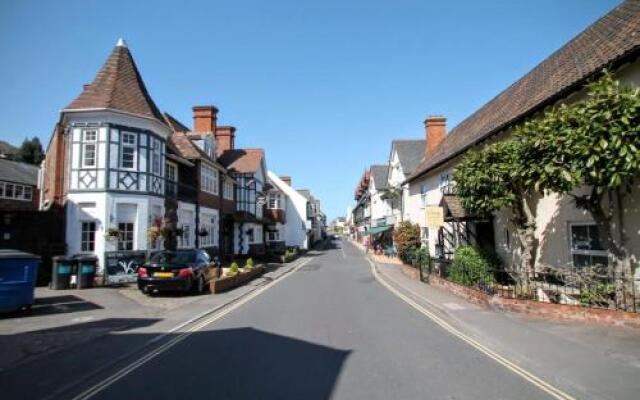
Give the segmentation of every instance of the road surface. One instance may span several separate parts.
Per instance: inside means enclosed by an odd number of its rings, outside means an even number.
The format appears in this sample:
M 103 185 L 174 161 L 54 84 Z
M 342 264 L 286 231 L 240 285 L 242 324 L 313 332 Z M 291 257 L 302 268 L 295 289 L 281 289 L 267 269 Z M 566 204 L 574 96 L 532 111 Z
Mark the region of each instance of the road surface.
M 375 280 L 368 262 L 352 244 L 338 241 L 313 257 L 299 269 L 236 309 L 169 345 L 143 363 L 128 364 L 88 384 L 77 398 L 108 399 L 143 398 L 164 399 L 195 398 L 222 399 L 546 399 L 554 397 L 448 332 L 401 300 Z

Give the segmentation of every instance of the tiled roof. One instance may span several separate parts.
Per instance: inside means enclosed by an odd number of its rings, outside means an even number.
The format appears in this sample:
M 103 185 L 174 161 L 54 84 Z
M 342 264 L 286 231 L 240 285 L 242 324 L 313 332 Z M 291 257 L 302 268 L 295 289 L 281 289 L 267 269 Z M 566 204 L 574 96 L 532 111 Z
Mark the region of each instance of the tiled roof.
M 108 108 L 156 119 L 165 124 L 164 119 L 148 92 L 128 48 L 124 45 L 119 44 L 114 49 L 104 65 L 91 84 L 85 86 L 81 93 L 65 110 L 101 109 Z
M 412 174 L 423 158 L 426 144 L 426 140 L 409 140 L 399 139 L 392 142 L 392 146 L 397 151 L 400 163 L 404 174 L 408 176 Z
M 218 159 L 218 162 L 223 166 L 232 172 L 245 173 L 250 173 L 258 171 L 261 166 L 261 162 L 264 156 L 264 149 L 234 149 L 232 150 L 227 150 L 222 153 Z
M 197 159 L 205 157 L 202 151 L 188 138 L 184 132 L 174 132 L 169 138 L 169 143 L 174 146 L 177 150 L 179 155 L 187 159 Z
M 164 120 L 169 127 L 175 132 L 187 132 L 191 130 L 167 112 L 164 112 L 163 115 Z
M 428 159 L 424 159 L 409 179 L 414 179 L 465 151 L 469 147 L 509 126 L 518 122 L 575 90 L 588 79 L 605 67 L 618 65 L 622 61 L 639 54 L 640 46 L 640 0 L 627 0 L 594 23 L 516 82 L 455 127 Z
M 388 165 L 372 165 L 370 168 L 371 177 L 373 178 L 376 190 L 385 190 L 388 186 Z
M 37 166 L 29 164 L 0 158 L 0 180 L 5 181 L 19 183 L 33 186 L 37 186 L 39 168 Z

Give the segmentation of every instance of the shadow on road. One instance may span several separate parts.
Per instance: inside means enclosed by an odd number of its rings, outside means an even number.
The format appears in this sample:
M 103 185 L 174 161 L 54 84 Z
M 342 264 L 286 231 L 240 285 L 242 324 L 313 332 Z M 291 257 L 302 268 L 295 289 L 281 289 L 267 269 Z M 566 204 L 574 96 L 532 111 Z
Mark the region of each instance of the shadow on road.
M 350 351 L 337 349 L 247 327 L 195 332 L 175 346 L 99 393 L 95 398 L 133 398 L 174 399 L 181 398 L 258 399 L 265 398 L 319 400 L 329 399 Z M 123 329 L 114 329 L 100 340 L 82 345 L 82 351 L 60 352 L 0 373 L 0 384 L 7 398 L 39 398 L 46 395 L 56 398 L 66 398 L 109 376 L 115 371 L 140 358 L 153 349 L 149 348 L 144 352 L 137 351 L 127 362 L 120 361 L 91 379 L 98 367 L 112 364 L 120 356 L 150 341 L 156 334 L 126 333 L 133 325 Z M 93 330 L 98 323 L 87 323 L 65 328 L 85 332 Z M 137 324 L 144 326 L 155 321 L 141 318 Z M 39 332 L 45 334 L 66 329 L 61 328 Z M 171 333 L 161 343 L 165 343 L 176 336 Z M 60 389 L 72 383 L 78 386 Z
M 30 310 L 22 310 L 9 313 L 4 313 L 0 314 L 0 320 L 19 317 L 19 318 L 30 317 L 77 312 L 87 311 L 99 309 L 103 309 L 102 306 L 73 295 L 63 295 L 35 299 L 35 303 Z

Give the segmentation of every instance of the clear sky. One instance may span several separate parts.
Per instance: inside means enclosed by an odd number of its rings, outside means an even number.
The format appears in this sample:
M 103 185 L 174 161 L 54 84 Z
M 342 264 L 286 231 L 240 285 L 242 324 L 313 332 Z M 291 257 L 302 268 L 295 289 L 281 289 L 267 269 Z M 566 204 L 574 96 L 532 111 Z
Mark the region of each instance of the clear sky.
M 18 145 L 26 136 L 39 136 L 46 146 L 59 113 L 93 78 L 120 36 L 126 40 L 149 90 L 161 110 L 169 112 L 191 127 L 191 106 L 214 103 L 220 110 L 219 123 L 237 126 L 237 147 L 265 147 L 269 169 L 280 175 L 291 175 L 296 188 L 310 188 L 320 200 L 329 219 L 344 214 L 360 175 L 368 164 L 386 162 L 393 138 L 423 138 L 423 117 L 432 113 L 444 114 L 450 129 L 620 2 L 616 0 L 393 1 L 302 0 L 206 1 L 0 1 L 0 139 Z

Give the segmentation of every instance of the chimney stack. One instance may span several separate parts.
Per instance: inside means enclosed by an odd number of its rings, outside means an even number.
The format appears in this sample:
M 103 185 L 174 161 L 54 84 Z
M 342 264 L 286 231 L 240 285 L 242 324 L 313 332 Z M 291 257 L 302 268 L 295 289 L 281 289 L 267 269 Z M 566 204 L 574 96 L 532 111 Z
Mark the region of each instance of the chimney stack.
M 289 186 L 292 186 L 292 178 L 289 176 L 282 176 L 279 178 Z
M 216 152 L 218 156 L 227 150 L 233 150 L 235 147 L 234 140 L 235 142 L 235 134 L 236 128 L 232 126 L 220 126 L 215 129 Z
M 213 106 L 193 106 L 194 129 L 195 133 L 216 133 L 216 126 L 218 109 Z
M 438 115 L 433 115 L 427 117 L 424 122 L 425 126 L 426 139 L 425 154 L 425 158 L 426 158 L 433 154 L 434 149 L 442 142 L 446 135 L 446 118 L 442 116 Z

